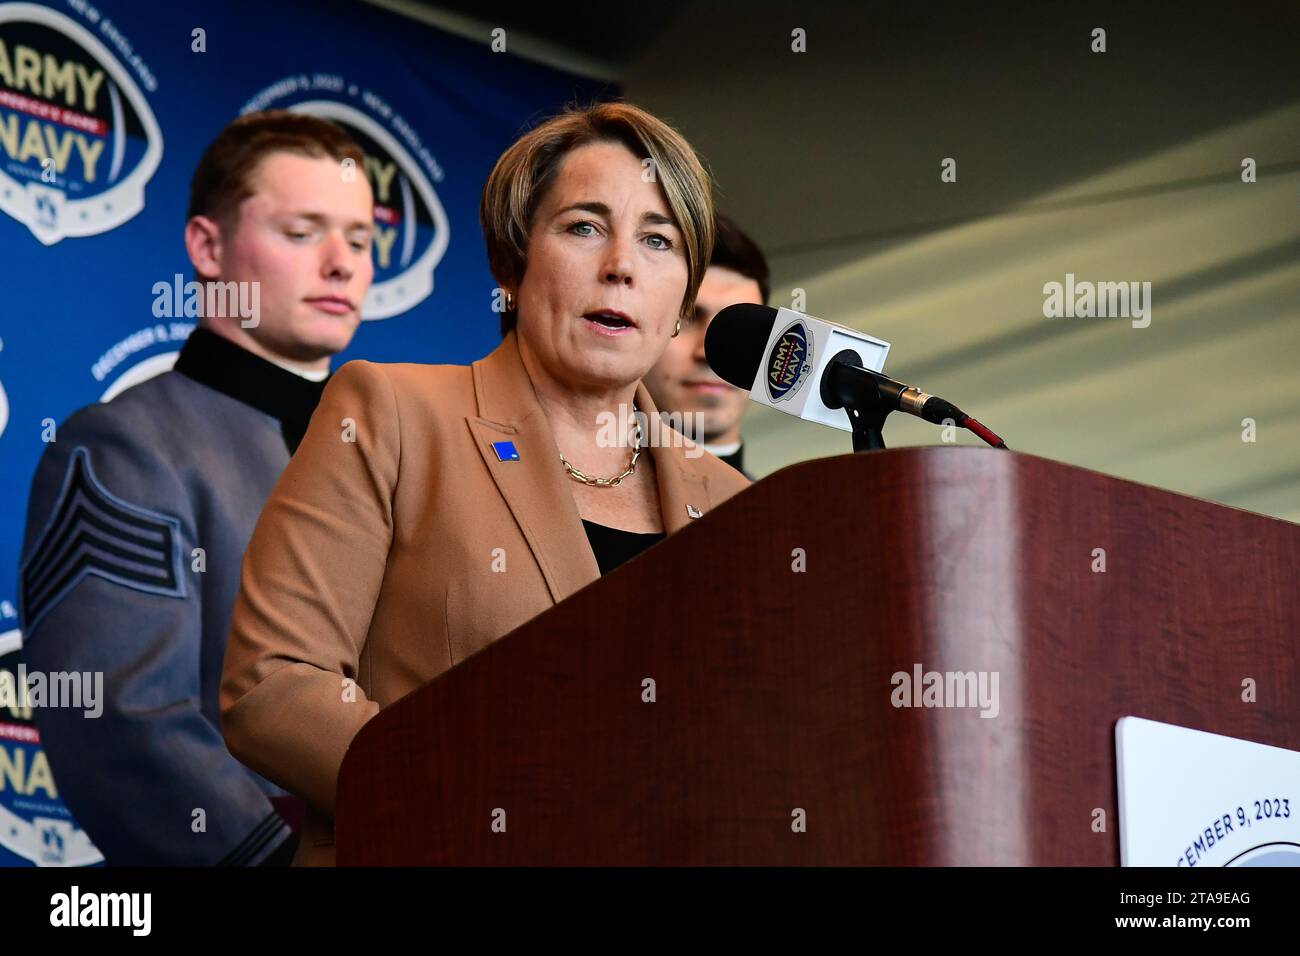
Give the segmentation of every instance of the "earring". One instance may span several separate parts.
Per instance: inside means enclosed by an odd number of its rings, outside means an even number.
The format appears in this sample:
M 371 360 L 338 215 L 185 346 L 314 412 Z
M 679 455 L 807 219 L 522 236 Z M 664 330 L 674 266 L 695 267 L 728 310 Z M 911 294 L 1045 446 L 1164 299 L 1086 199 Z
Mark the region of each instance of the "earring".
M 680 332 L 681 324 L 680 317 L 678 317 L 676 321 L 675 331 L 671 337 L 677 337 Z
M 513 312 L 515 309 L 515 302 L 513 294 L 507 291 L 505 295 L 505 307 L 507 312 Z

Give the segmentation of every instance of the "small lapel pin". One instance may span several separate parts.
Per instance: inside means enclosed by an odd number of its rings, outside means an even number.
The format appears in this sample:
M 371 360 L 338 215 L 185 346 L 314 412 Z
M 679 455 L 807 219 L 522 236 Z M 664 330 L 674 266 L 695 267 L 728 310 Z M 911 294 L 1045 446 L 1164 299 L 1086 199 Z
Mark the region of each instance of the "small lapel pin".
M 695 519 L 702 516 L 702 511 L 689 504 L 686 505 L 686 510 L 690 518 Z
M 513 442 L 509 441 L 492 442 L 492 447 L 497 456 L 498 460 L 503 462 L 510 461 L 520 461 L 520 456 Z

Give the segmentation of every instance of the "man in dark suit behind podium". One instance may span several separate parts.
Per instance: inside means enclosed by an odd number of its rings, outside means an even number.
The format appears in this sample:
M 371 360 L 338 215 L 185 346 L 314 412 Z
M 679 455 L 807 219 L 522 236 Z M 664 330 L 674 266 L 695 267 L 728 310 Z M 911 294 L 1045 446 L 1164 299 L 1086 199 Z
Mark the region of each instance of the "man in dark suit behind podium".
M 710 320 L 723 308 L 738 303 L 767 304 L 769 296 L 769 267 L 759 246 L 729 218 L 720 213 L 715 216 L 716 238 L 712 259 L 700 287 L 692 316 L 683 323 L 681 331 L 643 381 L 661 411 L 674 414 L 673 423 L 684 422 L 691 438 L 701 442 L 705 449 L 753 480 L 743 466 L 743 444 L 740 423 L 749 402 L 748 393 L 723 381 L 710 369 L 705 356 L 704 342 Z

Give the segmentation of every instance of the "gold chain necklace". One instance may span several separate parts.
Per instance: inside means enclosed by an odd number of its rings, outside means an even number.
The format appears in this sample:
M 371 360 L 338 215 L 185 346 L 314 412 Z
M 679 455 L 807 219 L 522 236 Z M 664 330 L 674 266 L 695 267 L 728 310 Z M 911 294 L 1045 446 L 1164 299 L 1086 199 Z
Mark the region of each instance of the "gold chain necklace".
M 611 478 L 600 478 L 588 476 L 568 462 L 564 455 L 560 452 L 559 457 L 568 475 L 575 480 L 593 487 L 613 487 L 619 485 L 621 481 L 632 475 L 641 451 L 642 431 L 639 418 L 636 423 L 632 457 L 627 469 L 622 473 Z

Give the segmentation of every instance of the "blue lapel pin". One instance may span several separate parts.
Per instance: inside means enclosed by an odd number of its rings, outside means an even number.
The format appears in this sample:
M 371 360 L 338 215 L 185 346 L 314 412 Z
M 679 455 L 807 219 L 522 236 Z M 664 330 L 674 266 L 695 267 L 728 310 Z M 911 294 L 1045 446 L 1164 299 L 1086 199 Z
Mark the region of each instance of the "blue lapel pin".
M 492 447 L 497 456 L 498 460 L 503 462 L 510 461 L 520 461 L 520 456 L 513 442 L 509 441 L 492 442 Z

